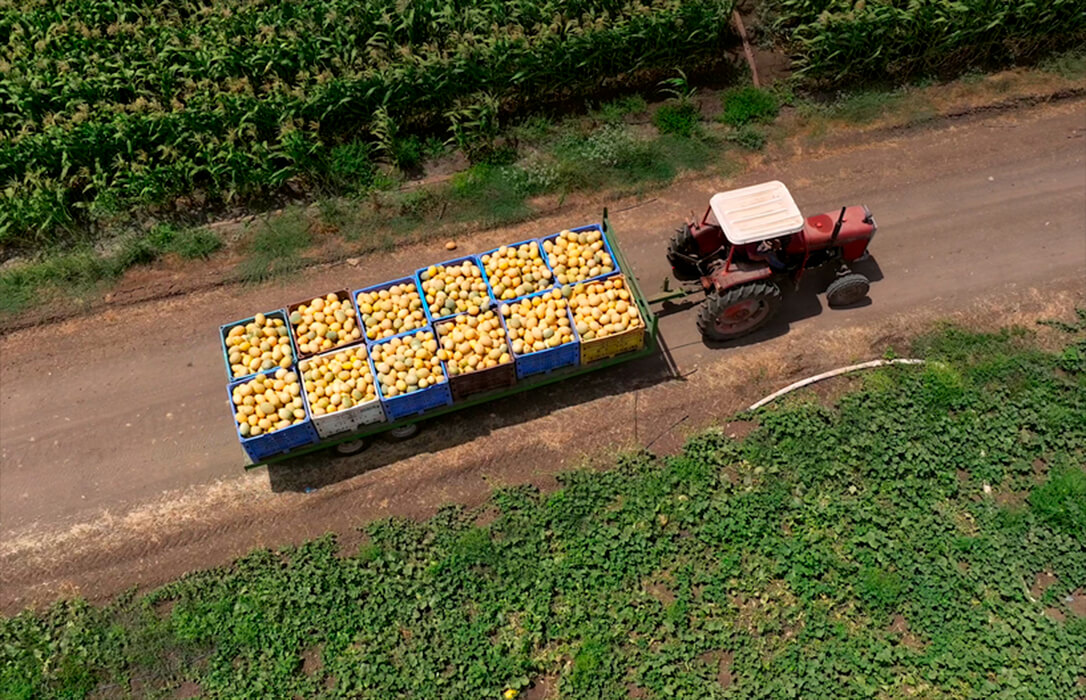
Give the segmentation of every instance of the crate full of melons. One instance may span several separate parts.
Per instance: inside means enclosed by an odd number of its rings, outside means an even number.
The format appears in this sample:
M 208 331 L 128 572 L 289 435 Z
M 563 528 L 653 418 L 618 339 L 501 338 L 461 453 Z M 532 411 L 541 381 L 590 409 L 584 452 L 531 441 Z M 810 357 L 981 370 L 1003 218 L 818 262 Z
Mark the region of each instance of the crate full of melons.
M 319 439 L 302 394 L 302 387 L 296 372 L 284 367 L 260 373 L 248 379 L 229 383 L 228 390 L 230 404 L 234 411 L 235 426 L 241 445 L 252 460 L 257 461 L 294 449 L 316 443 Z
M 489 309 L 473 314 L 461 314 L 435 325 L 439 342 L 438 357 L 445 365 L 452 397 L 454 403 L 475 394 L 512 386 L 516 380 L 515 368 L 504 325 L 495 310 Z
M 230 380 L 237 380 L 251 376 L 259 372 L 277 368 L 291 368 L 296 354 L 287 323 L 287 316 L 282 309 L 258 314 L 253 317 L 221 326 L 220 330 L 223 354 L 227 369 L 227 375 Z
M 417 280 L 412 277 L 399 279 L 354 291 L 353 295 L 367 345 L 381 340 L 426 326 L 428 322 Z
M 430 326 L 393 337 L 371 346 L 370 353 L 377 380 L 376 385 L 388 420 L 393 421 L 452 404 L 452 400 L 445 369 L 437 354 L 439 347 L 434 331 Z
M 485 273 L 479 261 L 473 255 L 422 268 L 416 271 L 416 277 L 423 295 L 423 305 L 431 323 L 462 313 L 474 313 L 481 309 L 491 306 L 492 302 Z
M 563 231 L 543 238 L 542 245 L 547 261 L 558 285 L 574 284 L 609 275 L 621 271 L 601 227 L 596 224 Z
M 518 379 L 578 364 L 580 360 L 579 339 L 572 322 L 568 301 L 561 289 L 551 289 L 531 295 L 520 300 L 501 304 L 500 310 L 512 350 Z
M 546 261 L 538 240 L 529 240 L 506 246 L 501 246 L 480 255 L 479 259 L 483 266 L 492 297 L 497 301 L 509 301 L 551 288 L 555 285 L 554 275 Z
M 378 397 L 374 371 L 365 345 L 356 345 L 332 351 L 301 361 L 299 367 L 303 383 L 303 393 L 318 435 L 322 438 L 353 431 L 363 426 L 385 421 L 385 414 Z
M 360 342 L 362 338 L 362 332 L 356 316 L 356 309 L 347 290 L 341 290 L 288 306 L 289 319 L 293 336 L 298 352 L 298 358 L 302 359 L 337 348 Z
M 612 276 L 574 285 L 569 297 L 569 303 L 573 316 L 575 328 L 580 339 L 581 365 L 641 349 L 645 342 L 645 325 L 636 302 L 623 275 Z

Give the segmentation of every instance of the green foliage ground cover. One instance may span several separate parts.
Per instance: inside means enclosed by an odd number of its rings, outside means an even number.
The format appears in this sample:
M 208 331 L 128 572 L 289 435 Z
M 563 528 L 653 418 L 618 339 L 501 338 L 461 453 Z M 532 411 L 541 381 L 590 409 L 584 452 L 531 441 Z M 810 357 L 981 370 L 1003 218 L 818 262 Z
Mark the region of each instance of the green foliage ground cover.
M 486 507 L 497 519 L 480 526 L 476 513 L 448 507 L 428 522 L 385 521 L 367 526 L 368 540 L 351 556 L 341 556 L 332 535 L 281 552 L 257 551 L 225 569 L 194 574 L 144 596 L 125 596 L 104 609 L 69 601 L 44 612 L 0 619 L 0 698 L 88 697 L 164 696 L 184 681 L 195 682 L 208 698 L 491 698 L 549 676 L 564 698 L 625 698 L 635 686 L 654 698 L 868 697 L 1069 698 L 1086 672 L 1086 620 L 1067 611 L 1062 622 L 1044 614 L 1086 581 L 1084 448 L 1086 444 L 1086 344 L 1081 323 L 1063 352 L 1038 351 L 1023 332 L 977 335 L 951 330 L 923 339 L 916 351 L 940 364 L 880 370 L 831 408 L 801 397 L 757 415 L 761 426 L 740 444 L 712 431 L 695 437 L 674 457 L 627 454 L 609 472 L 569 472 L 550 496 L 522 486 L 498 491 Z M 1038 571 L 1052 571 L 1058 579 L 1037 601 L 1027 591 Z M 722 658 L 731 659 L 726 688 L 720 683 Z

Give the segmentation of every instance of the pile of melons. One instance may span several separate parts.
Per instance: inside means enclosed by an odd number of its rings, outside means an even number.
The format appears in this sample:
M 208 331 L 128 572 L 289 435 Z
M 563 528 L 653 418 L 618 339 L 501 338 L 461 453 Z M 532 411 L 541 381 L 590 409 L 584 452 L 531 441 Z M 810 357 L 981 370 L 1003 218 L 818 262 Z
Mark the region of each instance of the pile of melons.
M 597 228 L 577 233 L 567 230 L 561 232 L 552 240 L 544 240 L 544 248 L 558 284 L 571 284 L 612 272 L 615 268 L 614 261 L 606 249 L 601 232 Z
M 393 285 L 386 289 L 358 293 L 356 300 L 367 338 L 372 341 L 389 337 L 425 326 L 427 322 L 417 287 L 413 282 Z
M 298 346 L 299 355 L 312 355 L 355 342 L 361 338 L 361 330 L 358 325 L 354 308 L 346 294 L 342 300 L 336 293 L 330 293 L 326 296 L 315 298 L 298 306 L 290 315 L 290 319 Z
M 568 303 L 560 290 L 556 289 L 520 301 L 501 305 L 501 311 L 505 319 L 514 354 L 521 355 L 556 347 L 574 340 L 567 309 Z
M 261 375 L 235 386 L 232 391 L 232 401 L 236 409 L 235 417 L 241 437 L 248 438 L 276 431 L 304 421 L 307 418 L 297 374 L 281 367 L 273 374 Z
M 372 355 L 382 395 L 388 398 L 410 393 L 444 382 L 445 378 L 437 354 L 439 347 L 432 331 L 420 331 L 413 334 L 397 337 L 373 346 Z
M 437 330 L 440 341 L 440 346 L 437 352 L 438 359 L 444 361 L 449 375 L 454 376 L 480 370 L 488 369 L 512 361 L 504 330 L 498 317 L 493 310 L 488 310 L 477 315 L 459 315 L 450 321 L 437 324 Z
M 360 345 L 302 361 L 299 365 L 310 410 L 314 417 L 345 410 L 375 400 L 377 396 L 374 379 L 369 366 L 366 346 Z
M 517 246 L 502 246 L 492 253 L 483 255 L 481 259 L 495 297 L 499 300 L 509 300 L 521 297 L 553 286 L 553 276 L 543 260 L 538 243 L 531 241 Z
M 283 319 L 258 313 L 251 322 L 236 325 L 228 330 L 225 340 L 232 377 L 237 378 L 277 367 L 289 368 L 293 361 L 293 353 L 288 330 Z
M 569 300 L 569 304 L 574 316 L 575 327 L 582 340 L 589 340 L 611 336 L 644 325 L 638 310 L 627 287 L 623 276 L 617 275 L 613 277 L 574 286 Z
M 431 266 L 420 274 L 422 288 L 429 311 L 433 319 L 466 312 L 475 315 L 479 310 L 489 306 L 489 295 L 480 267 L 470 260 L 464 261 L 447 267 L 442 265 Z

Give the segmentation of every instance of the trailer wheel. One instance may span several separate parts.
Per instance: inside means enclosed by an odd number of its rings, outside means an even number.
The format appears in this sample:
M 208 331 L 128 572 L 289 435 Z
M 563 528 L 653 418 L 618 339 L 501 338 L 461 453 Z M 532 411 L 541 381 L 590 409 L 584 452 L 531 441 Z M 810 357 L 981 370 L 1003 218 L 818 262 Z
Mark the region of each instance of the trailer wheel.
M 670 239 L 667 251 L 667 259 L 672 268 L 674 276 L 681 281 L 687 281 L 697 279 L 702 275 L 697 267 L 683 256 L 696 256 L 695 242 L 688 226 L 682 226 Z
M 706 339 L 717 341 L 727 341 L 749 334 L 761 327 L 775 314 L 781 304 L 781 293 L 779 287 L 772 281 L 761 281 L 744 284 L 728 289 L 722 294 L 709 296 L 700 308 L 697 321 L 698 328 Z
M 826 294 L 828 304 L 832 307 L 844 307 L 858 303 L 867 296 L 870 285 L 868 279 L 861 273 L 848 273 L 835 280 L 828 286 Z
M 410 424 L 391 429 L 385 433 L 386 437 L 392 441 L 401 441 L 406 440 L 416 435 L 419 431 L 419 427 L 417 423 Z
M 358 439 L 337 444 L 332 449 L 337 456 L 351 456 L 362 452 L 368 445 L 365 439 Z

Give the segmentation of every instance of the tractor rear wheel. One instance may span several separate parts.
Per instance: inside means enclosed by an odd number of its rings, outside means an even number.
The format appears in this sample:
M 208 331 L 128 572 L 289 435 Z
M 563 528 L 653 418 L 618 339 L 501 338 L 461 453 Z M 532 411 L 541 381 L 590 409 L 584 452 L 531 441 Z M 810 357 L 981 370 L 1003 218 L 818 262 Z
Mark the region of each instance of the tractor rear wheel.
M 702 275 L 696 265 L 685 258 L 697 256 L 696 244 L 688 226 L 682 226 L 670 239 L 667 251 L 667 259 L 673 270 L 674 276 L 681 281 L 687 281 L 697 279 Z
M 740 285 L 727 290 L 722 294 L 709 296 L 702 305 L 699 311 L 697 322 L 698 329 L 706 339 L 717 341 L 727 341 L 749 334 L 763 326 L 777 311 L 781 303 L 781 292 L 776 283 L 769 281 L 760 281 Z
M 869 280 L 861 273 L 848 273 L 836 279 L 828 286 L 826 294 L 828 304 L 832 307 L 844 307 L 858 303 L 867 296 L 870 287 Z

